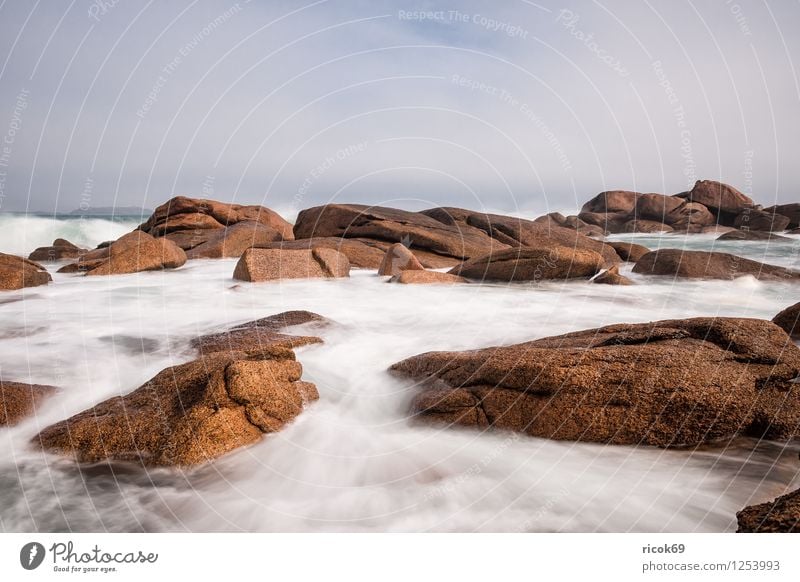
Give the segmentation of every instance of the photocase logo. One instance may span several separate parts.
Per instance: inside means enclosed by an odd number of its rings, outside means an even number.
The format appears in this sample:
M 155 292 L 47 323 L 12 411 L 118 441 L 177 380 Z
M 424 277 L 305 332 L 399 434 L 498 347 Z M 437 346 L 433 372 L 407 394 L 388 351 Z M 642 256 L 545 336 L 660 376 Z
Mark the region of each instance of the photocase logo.
M 33 570 L 41 565 L 45 557 L 45 549 L 43 545 L 37 542 L 30 542 L 23 546 L 20 552 L 20 562 L 23 568 L 27 570 Z

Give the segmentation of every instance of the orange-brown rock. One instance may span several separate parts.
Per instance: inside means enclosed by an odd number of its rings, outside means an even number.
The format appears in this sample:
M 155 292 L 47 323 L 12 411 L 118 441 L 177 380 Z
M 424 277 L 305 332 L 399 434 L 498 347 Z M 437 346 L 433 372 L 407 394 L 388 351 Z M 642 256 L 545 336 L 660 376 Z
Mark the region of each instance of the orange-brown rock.
M 13 425 L 33 414 L 43 401 L 55 392 L 56 388 L 52 386 L 21 383 L 4 381 L 0 378 L 0 427 Z
M 77 259 L 83 254 L 87 252 L 87 249 L 83 249 L 64 239 L 60 238 L 54 240 L 51 246 L 44 247 L 40 247 L 35 250 L 29 255 L 28 259 L 32 261 L 55 261 L 69 259 Z
M 182 196 L 177 196 L 157 208 L 146 222 L 141 225 L 138 229 L 158 237 L 174 232 L 185 230 L 211 230 L 233 225 L 243 221 L 252 221 L 259 222 L 275 231 L 285 240 L 293 239 L 292 226 L 277 213 L 263 206 L 231 204 L 205 199 L 195 199 Z
M 305 404 L 318 398 L 315 385 L 300 381 L 302 369 L 290 349 L 274 348 L 256 353 L 228 352 L 213 353 L 188 363 L 165 369 L 137 390 L 123 397 L 115 397 L 45 429 L 34 440 L 51 452 L 67 455 L 81 462 L 95 462 L 107 460 L 132 461 L 155 466 L 173 465 L 186 466 L 205 462 L 242 446 L 257 442 L 263 434 L 278 431 L 302 412 Z
M 796 339 L 800 339 L 800 325 L 798 325 L 798 319 L 800 319 L 800 303 L 796 303 L 784 309 L 773 318 L 771 321 L 783 329 L 792 337 Z
M 777 214 L 788 217 L 790 221 L 786 228 L 794 229 L 800 227 L 800 203 L 790 203 L 786 204 L 781 204 L 762 209 L 764 212 L 770 214 Z
M 332 204 L 303 210 L 299 214 L 294 229 L 295 239 L 303 239 L 321 237 L 335 237 L 368 239 L 393 243 L 402 243 L 412 249 L 419 259 L 418 251 L 425 251 L 453 259 L 461 260 L 482 255 L 508 247 L 494 240 L 485 233 L 473 228 L 461 228 L 456 224 L 447 225 L 422 213 L 389 208 L 350 204 Z
M 614 265 L 605 271 L 596 276 L 592 281 L 592 283 L 614 285 L 630 285 L 634 284 L 632 280 L 620 274 L 618 265 Z
M 678 208 L 685 204 L 685 200 L 672 196 L 668 196 L 661 194 L 649 193 L 647 194 L 640 194 L 636 200 L 636 217 L 642 219 L 655 221 L 665 223 L 670 223 L 670 219 Z
M 800 533 L 800 490 L 795 490 L 772 501 L 747 507 L 737 513 L 738 526 L 737 533 Z
M 716 240 L 736 240 L 759 241 L 778 241 L 791 242 L 793 239 L 770 232 L 750 230 L 746 230 L 730 229 L 730 230 L 721 234 Z
M 16 290 L 24 288 L 45 285 L 51 281 L 51 277 L 44 267 L 30 260 L 18 256 L 0 253 L 0 290 Z
M 790 222 L 790 218 L 779 214 L 767 212 L 755 209 L 746 209 L 735 218 L 733 226 L 739 229 L 752 231 L 773 232 L 786 230 Z
M 281 240 L 281 234 L 274 229 L 259 222 L 246 220 L 217 230 L 203 242 L 189 249 L 186 253 L 188 259 L 209 258 L 221 258 L 226 257 L 239 258 L 246 249 Z
M 124 274 L 146 271 L 177 268 L 186 263 L 186 253 L 179 247 L 172 242 L 164 238 L 155 238 L 141 231 L 136 230 L 123 236 L 106 247 L 93 250 L 82 255 L 77 262 L 64 267 L 58 272 L 76 272 L 83 271 L 88 276 Z
M 303 278 L 336 278 L 349 276 L 350 265 L 346 255 L 332 249 L 319 247 L 310 249 L 295 250 L 252 248 L 245 251 L 242 255 L 234 270 L 233 279 L 253 282 L 273 280 Z
M 459 352 L 431 352 L 409 358 L 390 367 L 395 372 L 419 380 L 422 390 L 414 400 L 411 409 L 420 419 L 431 422 L 515 431 L 542 438 L 630 445 L 692 446 L 740 435 L 778 440 L 797 437 L 800 430 L 800 393 L 794 381 L 800 372 L 800 350 L 780 328 L 764 320 L 728 318 L 700 318 L 636 324 L 620 324 L 541 339 L 521 344 Z
M 751 275 L 760 280 L 797 280 L 800 273 L 781 267 L 762 263 L 727 253 L 700 251 L 690 251 L 679 249 L 661 249 L 642 256 L 636 263 L 633 269 L 634 273 L 690 278 L 733 279 L 740 276 Z
M 601 271 L 606 263 L 601 255 L 591 250 L 584 250 L 552 244 L 536 248 L 522 247 L 511 249 L 468 261 L 452 269 L 449 273 L 470 279 L 494 281 L 537 281 L 557 279 L 590 278 Z
M 674 230 L 686 230 L 696 232 L 700 232 L 703 227 L 714 225 L 716 221 L 716 217 L 708 208 L 701 204 L 696 202 L 685 202 L 672 210 L 667 216 L 664 222 L 670 225 Z
M 322 343 L 321 338 L 314 336 L 299 336 L 291 334 L 281 333 L 284 328 L 297 325 L 313 323 L 320 326 L 327 324 L 328 320 L 316 314 L 306 311 L 289 311 L 241 324 L 224 331 L 200 336 L 192 339 L 191 346 L 199 351 L 200 355 L 206 355 L 218 352 L 237 352 L 258 353 L 271 350 L 276 347 L 287 348 L 291 349 L 305 345 Z
M 467 283 L 470 282 L 463 277 L 444 272 L 421 270 L 407 270 L 393 277 L 389 282 L 404 284 L 444 284 Z
M 651 250 L 642 245 L 620 241 L 613 241 L 605 243 L 613 248 L 622 259 L 624 261 L 631 262 L 635 262 Z
M 637 220 L 631 220 L 623 224 L 621 232 L 628 233 L 657 233 L 672 232 L 674 229 L 669 225 L 659 222 L 648 220 L 639 219 Z
M 691 191 L 678 194 L 676 196 L 687 199 L 688 201 L 702 204 L 715 214 L 718 223 L 727 226 L 732 226 L 734 218 L 747 208 L 753 207 L 754 203 L 752 199 L 730 185 L 710 180 L 701 180 L 696 182 Z
M 639 199 L 642 195 L 640 193 L 629 191 L 614 190 L 602 192 L 591 199 L 584 204 L 581 210 L 581 214 L 586 213 L 611 214 L 612 213 L 623 213 L 629 216 L 633 215 Z
M 383 260 L 378 270 L 378 275 L 383 276 L 395 276 L 406 270 L 424 270 L 424 267 L 409 249 L 401 243 L 395 243 L 387 250 Z

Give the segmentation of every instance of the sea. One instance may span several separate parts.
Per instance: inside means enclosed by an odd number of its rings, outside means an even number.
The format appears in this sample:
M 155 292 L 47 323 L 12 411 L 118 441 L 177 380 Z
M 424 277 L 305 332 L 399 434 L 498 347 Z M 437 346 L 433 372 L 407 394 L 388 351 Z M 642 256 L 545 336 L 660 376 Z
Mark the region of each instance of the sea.
M 760 441 L 744 438 L 687 451 L 553 441 L 510 434 L 426 427 L 409 419 L 409 405 L 417 387 L 386 371 L 393 362 L 430 350 L 463 350 L 510 344 L 614 323 L 704 316 L 771 317 L 800 298 L 797 286 L 784 282 L 760 282 L 748 276 L 731 281 L 677 280 L 632 274 L 630 264 L 620 269 L 636 286 L 591 285 L 584 281 L 440 286 L 393 285 L 370 270 L 353 270 L 349 279 L 243 283 L 232 280 L 236 259 L 193 260 L 177 270 L 91 278 L 56 272 L 62 263 L 46 264 L 54 279 L 49 286 L 0 293 L 0 373 L 5 380 L 55 385 L 60 389 L 34 416 L 11 428 L 0 428 L 0 532 L 278 531 L 283 532 L 735 532 L 736 511 L 800 487 L 800 443 Z M 144 469 L 126 464 L 83 465 L 40 450 L 29 442 L 41 429 L 108 398 L 130 392 L 163 369 L 195 358 L 188 344 L 193 337 L 287 310 L 310 310 L 333 321 L 328 327 L 294 331 L 321 336 L 325 343 L 296 350 L 307 380 L 316 383 L 321 397 L 284 430 L 205 465 L 190 469 Z M 0 252 L 24 255 L 60 236 L 88 248 L 133 230 L 142 218 L 5 215 L 0 215 Z M 715 250 L 800 269 L 800 237 L 771 242 L 717 241 L 713 235 L 638 235 L 611 236 L 656 248 Z

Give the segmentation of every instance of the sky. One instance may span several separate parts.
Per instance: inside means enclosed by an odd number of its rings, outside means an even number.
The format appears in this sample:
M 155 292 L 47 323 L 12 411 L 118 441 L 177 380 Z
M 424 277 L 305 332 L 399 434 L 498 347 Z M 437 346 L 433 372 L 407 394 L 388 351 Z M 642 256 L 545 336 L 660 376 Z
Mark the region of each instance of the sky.
M 526 214 L 574 210 L 600 191 L 616 189 L 672 194 L 690 189 L 698 178 L 728 181 L 763 205 L 800 200 L 800 37 L 793 31 L 800 20 L 800 2 L 705 0 L 439 2 L 317 0 L 251 2 L 90 0 L 4 0 L 0 5 L 0 211 L 66 211 L 107 206 L 154 207 L 176 194 L 268 206 L 290 217 L 303 208 L 331 202 L 364 203 L 415 209 L 446 205 Z

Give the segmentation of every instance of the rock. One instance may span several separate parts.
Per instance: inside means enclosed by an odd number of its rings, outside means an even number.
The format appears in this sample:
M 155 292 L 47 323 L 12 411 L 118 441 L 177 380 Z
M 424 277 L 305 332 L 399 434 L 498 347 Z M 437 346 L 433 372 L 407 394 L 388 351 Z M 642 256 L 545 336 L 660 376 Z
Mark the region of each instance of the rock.
M 800 326 L 798 326 L 798 318 L 800 318 L 800 303 L 796 303 L 783 310 L 772 319 L 772 322 L 780 327 L 790 335 L 793 339 L 800 339 Z
M 733 226 L 733 222 L 736 216 L 746 209 L 754 206 L 754 201 L 730 185 L 710 180 L 702 180 L 696 182 L 691 191 L 675 195 L 688 201 L 702 204 L 714 213 L 717 218 L 717 223 L 726 226 Z
M 596 276 L 591 282 L 597 284 L 620 285 L 632 285 L 634 284 L 632 280 L 620 274 L 618 265 L 614 265 L 605 271 Z
M 157 239 L 141 231 L 134 231 L 123 236 L 107 247 L 88 252 L 81 256 L 77 262 L 61 268 L 58 272 L 75 272 L 84 271 L 87 276 L 113 275 L 155 270 L 172 269 L 182 266 L 186 261 L 186 253 L 179 247 L 172 242 L 164 238 Z
M 619 241 L 605 243 L 613 248 L 622 259 L 624 261 L 631 262 L 635 262 L 644 255 L 650 252 L 650 249 L 642 245 Z
M 58 390 L 52 386 L 10 382 L 0 380 L 0 427 L 13 425 L 34 413 L 43 401 Z
M 237 352 L 215 353 L 184 364 L 165 369 L 141 387 L 124 397 L 115 397 L 45 429 L 33 440 L 49 451 L 71 456 L 80 462 L 132 461 L 151 466 L 186 466 L 205 462 L 242 446 L 257 442 L 263 434 L 278 431 L 302 412 L 304 404 L 319 398 L 315 385 L 300 381 L 302 369 L 290 349 L 273 348 L 256 354 Z
M 775 205 L 762 210 L 769 214 L 776 214 L 788 217 L 790 221 L 786 228 L 794 229 L 800 227 L 800 203 L 790 203 L 786 204 Z
M 654 221 L 646 220 L 632 220 L 625 223 L 622 228 L 622 232 L 627 233 L 659 233 L 672 232 L 674 229 L 669 225 Z
M 582 211 L 578 216 L 582 220 L 588 224 L 596 226 L 605 232 L 612 233 L 619 233 L 624 232 L 623 228 L 625 224 L 631 220 L 631 215 L 625 212 L 607 213 L 600 213 L 586 212 Z
M 186 253 L 188 259 L 233 257 L 238 259 L 246 249 L 282 240 L 279 232 L 274 229 L 259 222 L 247 220 L 213 231 L 213 234 L 200 244 L 193 246 Z
M 383 276 L 395 276 L 406 270 L 424 270 L 423 266 L 409 249 L 400 243 L 395 243 L 388 249 L 384 258 L 378 270 L 378 275 Z
M 328 320 L 316 314 L 306 311 L 289 311 L 239 325 L 222 332 L 204 335 L 192 339 L 191 346 L 197 350 L 201 356 L 219 352 L 236 352 L 257 353 L 268 352 L 277 347 L 291 349 L 309 344 L 322 343 L 321 338 L 314 336 L 297 336 L 279 332 L 287 327 L 310 323 L 321 325 L 327 324 Z
M 540 248 L 526 247 L 511 249 L 468 261 L 452 269 L 449 273 L 472 279 L 494 281 L 535 281 L 555 279 L 590 278 L 602 270 L 606 262 L 600 254 L 590 250 L 584 250 L 551 244 Z
M 254 221 L 274 230 L 279 239 L 288 240 L 293 239 L 292 226 L 277 213 L 265 207 L 253 205 L 248 206 L 224 203 L 212 200 L 190 198 L 178 195 L 157 208 L 146 222 L 139 226 L 139 230 L 158 238 L 171 233 L 187 230 L 212 230 L 234 225 L 243 221 Z
M 0 253 L 0 290 L 17 290 L 23 288 L 44 285 L 48 284 L 52 279 L 46 269 L 37 263 L 27 259 L 13 255 Z
M 786 230 L 791 220 L 785 216 L 754 209 L 746 209 L 734 219 L 734 226 L 739 229 L 753 231 L 773 232 Z
M 602 192 L 584 204 L 581 210 L 581 214 L 586 213 L 597 213 L 601 214 L 618 213 L 623 213 L 628 216 L 632 216 L 637 206 L 638 201 L 642 194 L 636 192 L 615 190 L 611 191 Z
M 716 240 L 740 240 L 761 241 L 765 240 L 770 241 L 792 241 L 791 238 L 778 235 L 768 232 L 749 230 L 742 230 L 732 229 L 720 235 Z
M 558 225 L 551 217 L 539 222 L 514 217 L 476 212 L 458 208 L 444 207 L 426 210 L 421 213 L 447 224 L 457 224 L 463 233 L 472 229 L 479 230 L 507 247 L 529 247 L 538 248 L 557 244 L 568 247 L 600 253 L 609 264 L 619 262 L 619 257 L 613 249 L 601 241 L 595 240 L 581 234 L 574 229 Z
M 508 247 L 494 240 L 485 233 L 473 228 L 459 228 L 459 224 L 446 224 L 421 213 L 388 208 L 359 205 L 330 204 L 304 210 L 299 213 L 294 229 L 295 238 L 335 237 L 369 239 L 405 244 L 415 251 L 421 250 L 459 260 L 488 254 Z
M 699 230 L 703 227 L 714 225 L 717 217 L 702 204 L 695 202 L 685 202 L 669 213 L 664 221 L 676 230 L 690 230 L 694 229 Z
M 728 232 L 736 231 L 738 230 L 733 227 L 717 225 L 703 227 L 700 231 L 700 233 L 705 234 L 724 234 Z
M 460 352 L 431 352 L 409 358 L 391 366 L 392 371 L 418 380 L 423 389 L 413 400 L 412 411 L 423 421 L 521 432 L 535 437 L 625 445 L 694 446 L 740 435 L 777 440 L 796 437 L 800 428 L 800 394 L 794 380 L 800 370 L 800 349 L 775 325 L 764 320 L 729 318 L 699 318 L 636 324 L 620 324 L 512 345 Z
M 676 277 L 695 278 L 732 279 L 750 274 L 760 280 L 794 280 L 800 277 L 800 273 L 777 266 L 762 263 L 726 253 L 701 251 L 689 251 L 678 249 L 661 249 L 646 254 L 637 261 L 633 269 L 635 273 L 655 275 L 667 275 Z
M 45 247 L 40 247 L 35 250 L 29 255 L 28 259 L 32 261 L 55 261 L 69 259 L 76 259 L 89 250 L 78 247 L 65 239 L 58 238 L 54 240 L 51 246 Z
M 296 250 L 252 248 L 244 252 L 236 266 L 233 275 L 234 279 L 253 282 L 297 278 L 326 278 L 349 277 L 350 265 L 346 255 L 332 249 L 319 247 L 310 249 Z
M 796 490 L 769 502 L 750 506 L 737 513 L 738 528 L 736 533 L 800 533 L 800 490 Z
M 393 277 L 389 282 L 404 284 L 444 284 L 467 283 L 470 282 L 463 277 L 451 274 L 434 271 L 418 270 L 406 270 Z
M 574 229 L 579 233 L 589 237 L 602 238 L 606 235 L 606 231 L 602 228 L 598 226 L 590 224 L 584 221 L 577 216 L 568 216 L 560 226 Z
M 664 223 L 671 223 L 668 217 L 673 216 L 675 211 L 686 202 L 672 196 L 650 193 L 652 194 L 640 194 L 636 201 L 636 217 L 640 219 L 649 220 Z

